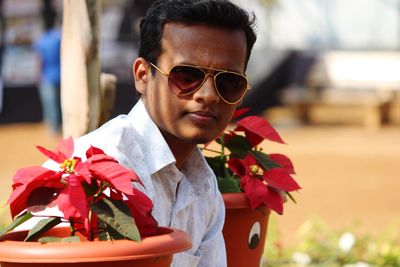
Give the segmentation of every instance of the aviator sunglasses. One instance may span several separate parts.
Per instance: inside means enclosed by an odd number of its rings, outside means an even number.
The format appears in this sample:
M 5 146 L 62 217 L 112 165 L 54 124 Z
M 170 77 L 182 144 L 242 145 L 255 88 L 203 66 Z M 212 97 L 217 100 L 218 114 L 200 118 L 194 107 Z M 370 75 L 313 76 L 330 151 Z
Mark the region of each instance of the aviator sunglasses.
M 171 92 L 178 96 L 185 96 L 196 92 L 205 82 L 208 76 L 213 77 L 214 85 L 219 96 L 223 101 L 229 104 L 235 104 L 242 100 L 243 97 L 250 88 L 247 77 L 239 73 L 225 70 L 215 69 L 183 64 L 172 66 L 168 72 L 162 70 L 153 63 L 148 63 L 152 66 L 168 79 L 168 84 Z M 213 75 L 209 72 L 215 73 Z

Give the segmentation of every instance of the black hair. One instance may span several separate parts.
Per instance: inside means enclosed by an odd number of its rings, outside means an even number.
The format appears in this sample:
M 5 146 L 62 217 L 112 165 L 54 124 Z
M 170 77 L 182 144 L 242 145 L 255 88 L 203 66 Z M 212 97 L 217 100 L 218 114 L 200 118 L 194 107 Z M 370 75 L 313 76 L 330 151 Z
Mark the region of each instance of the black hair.
M 186 24 L 203 24 L 221 27 L 234 30 L 239 29 L 243 30 L 246 36 L 247 43 L 246 66 L 250 57 L 251 51 L 256 39 L 256 35 L 254 30 L 255 24 L 255 15 L 247 12 L 241 8 L 227 0 L 156 0 L 153 4 L 147 11 L 145 17 L 141 20 L 140 27 L 139 56 L 144 58 L 152 62 L 157 63 L 158 58 L 161 53 L 161 40 L 165 24 L 169 22 L 176 22 Z
M 47 31 L 52 29 L 55 26 L 56 18 L 57 15 L 55 10 L 52 4 L 52 1 L 50 0 L 44 0 L 44 2 L 42 10 L 43 25 L 45 30 Z

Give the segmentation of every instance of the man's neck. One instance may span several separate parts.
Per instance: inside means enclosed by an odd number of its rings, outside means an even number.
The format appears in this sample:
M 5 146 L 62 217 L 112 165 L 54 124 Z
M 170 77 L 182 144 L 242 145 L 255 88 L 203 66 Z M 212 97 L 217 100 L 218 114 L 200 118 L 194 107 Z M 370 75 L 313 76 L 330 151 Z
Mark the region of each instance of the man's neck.
M 181 169 L 183 165 L 184 165 L 186 161 L 197 146 L 196 144 L 188 143 L 176 138 L 176 137 L 171 135 L 167 133 L 162 133 L 176 160 L 176 165 L 178 169 Z

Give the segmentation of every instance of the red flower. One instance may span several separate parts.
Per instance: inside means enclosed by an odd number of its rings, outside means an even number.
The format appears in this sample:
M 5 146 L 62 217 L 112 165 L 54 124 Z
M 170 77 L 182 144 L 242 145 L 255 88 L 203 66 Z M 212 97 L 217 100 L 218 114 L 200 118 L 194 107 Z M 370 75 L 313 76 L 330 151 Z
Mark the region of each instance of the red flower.
M 279 214 L 283 214 L 283 204 L 285 200 L 284 194 L 288 194 L 292 199 L 290 192 L 300 189 L 300 187 L 292 177 L 295 173 L 293 164 L 289 158 L 282 154 L 274 153 L 268 154 L 256 147 L 263 141 L 267 140 L 284 144 L 285 143 L 277 132 L 264 118 L 257 116 L 247 116 L 237 121 L 237 126 L 232 130 L 225 131 L 222 135 L 216 139 L 221 148 L 212 150 L 205 148 L 203 149 L 219 154 L 215 157 L 205 156 L 207 160 L 217 177 L 219 188 L 222 193 L 227 192 L 244 192 L 249 200 L 251 208 L 255 209 L 261 205 L 265 205 L 275 211 Z M 243 115 L 247 110 L 243 109 L 235 112 L 235 117 Z M 230 150 L 227 154 L 226 149 Z
M 294 179 L 290 175 L 289 171 L 284 168 L 274 168 L 267 170 L 259 164 L 254 156 L 249 153 L 244 160 L 236 158 L 231 158 L 228 162 L 229 168 L 237 175 L 241 178 L 241 186 L 243 187 L 246 194 L 249 199 L 251 207 L 254 209 L 261 204 L 265 204 L 278 213 L 283 214 L 283 199 L 279 193 L 284 191 L 289 192 L 300 189 L 300 187 Z
M 68 138 L 60 141 L 56 148 L 56 151 L 51 151 L 44 148 L 40 146 L 37 146 L 38 150 L 44 154 L 44 155 L 53 160 L 59 163 L 63 163 L 64 161 L 69 159 L 72 155 L 74 150 L 74 145 L 72 137 Z
M 55 172 L 51 170 L 41 167 L 27 167 L 19 169 L 13 178 L 13 182 L 12 186 L 13 190 L 7 202 L 10 206 L 11 214 L 13 218 L 27 208 L 27 203 L 28 199 L 33 191 L 38 188 L 44 187 L 55 188 L 59 189 L 65 187 L 60 181 L 61 173 Z M 50 203 L 50 201 L 43 200 L 42 203 Z
M 235 111 L 233 115 L 232 119 L 234 119 L 238 118 L 243 115 L 251 109 L 247 107 L 243 108 L 242 108 L 235 110 Z
M 249 142 L 252 147 L 256 146 L 266 139 L 272 141 L 280 143 L 284 143 L 284 142 L 278 133 L 266 120 L 261 117 L 257 116 L 248 116 L 238 121 L 237 122 L 237 126 L 235 131 L 244 131 Z
M 281 195 L 276 191 L 275 191 L 270 187 L 266 186 L 262 181 L 249 177 L 245 177 L 242 185 L 245 191 L 245 193 L 248 198 L 250 202 L 250 206 L 251 206 L 253 210 L 259 206 L 263 204 L 275 211 L 279 214 L 283 215 L 283 200 Z
M 113 158 L 105 154 L 100 148 L 90 147 L 86 153 L 87 160 L 84 162 L 78 157 L 71 158 L 74 150 L 73 138 L 68 138 L 60 142 L 55 151 L 48 150 L 42 147 L 37 147 L 43 154 L 59 164 L 60 169 L 56 171 L 41 167 L 31 167 L 19 169 L 13 179 L 13 191 L 8 201 L 13 218 L 27 209 L 39 210 L 46 206 L 57 205 L 65 220 L 68 220 L 73 228 L 78 225 L 84 226 L 75 230 L 93 238 L 99 233 L 97 224 L 100 217 L 96 216 L 96 211 L 102 214 L 101 220 L 115 231 L 130 238 L 135 234 L 129 233 L 132 229 L 124 214 L 123 205 L 128 208 L 131 217 L 135 219 L 131 223 L 137 225 L 141 236 L 154 234 L 157 229 L 157 223 L 151 214 L 153 205 L 150 199 L 143 193 L 133 187 L 131 182 L 136 182 L 142 184 L 138 176 L 131 170 L 121 165 Z M 123 215 L 108 220 L 107 214 L 113 216 L 116 212 Z M 121 204 L 115 205 L 109 203 L 117 200 Z M 125 230 L 123 223 L 128 224 Z M 111 202 L 103 202 L 107 199 L 111 200 Z
M 270 159 L 274 162 L 278 164 L 283 168 L 289 172 L 289 174 L 295 174 L 295 172 L 293 164 L 290 159 L 286 156 L 282 154 L 278 154 L 272 153 L 268 155 Z
M 88 203 L 86 194 L 82 185 L 83 178 L 84 177 L 80 175 L 70 174 L 67 179 L 67 183 L 64 189 L 59 195 L 55 202 L 63 213 L 65 219 L 69 220 L 78 221 L 88 221 L 89 211 Z M 90 229 L 85 229 L 88 231 Z

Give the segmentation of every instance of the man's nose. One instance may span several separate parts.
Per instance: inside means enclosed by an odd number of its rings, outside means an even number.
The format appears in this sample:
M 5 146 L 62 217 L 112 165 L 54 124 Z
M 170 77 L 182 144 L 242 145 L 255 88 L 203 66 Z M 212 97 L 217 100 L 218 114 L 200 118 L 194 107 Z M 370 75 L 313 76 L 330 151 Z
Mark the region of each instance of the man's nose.
M 216 90 L 214 82 L 214 78 L 212 74 L 207 74 L 205 80 L 205 81 L 199 89 L 194 93 L 193 98 L 196 100 L 204 101 L 205 103 L 209 103 L 218 102 L 219 100 L 219 96 Z

